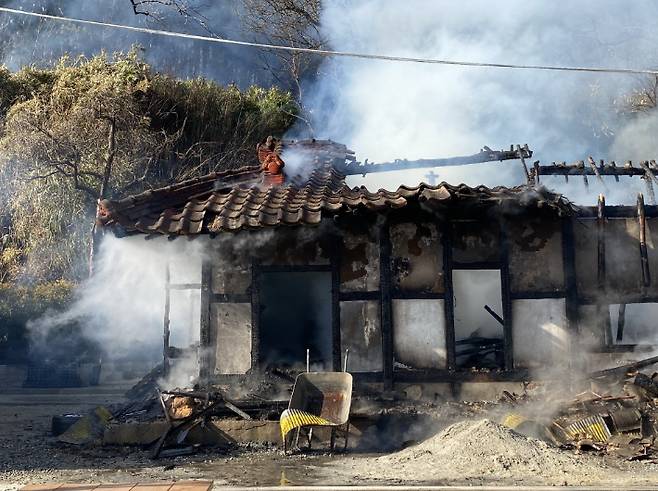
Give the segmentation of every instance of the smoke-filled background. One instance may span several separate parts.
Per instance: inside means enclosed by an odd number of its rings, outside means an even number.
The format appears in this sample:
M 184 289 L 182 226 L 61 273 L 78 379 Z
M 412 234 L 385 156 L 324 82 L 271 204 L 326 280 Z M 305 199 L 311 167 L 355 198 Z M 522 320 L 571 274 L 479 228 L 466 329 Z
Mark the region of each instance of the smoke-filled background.
M 316 133 L 347 143 L 360 157 L 378 161 L 472 154 L 485 145 L 498 149 L 517 143 L 528 143 L 542 163 L 579 160 L 591 155 L 596 159 L 651 159 L 656 155 L 656 115 L 629 117 L 626 97 L 647 82 L 640 76 L 445 66 L 338 58 L 325 63 L 324 74 L 311 89 Z M 658 8 L 654 2 L 634 2 L 631 7 L 618 2 L 530 3 L 521 1 L 483 2 L 416 1 L 408 2 L 327 2 L 321 22 L 335 50 L 481 62 L 570 66 L 590 66 L 651 68 L 656 66 L 654 19 Z M 513 184 L 523 182 L 520 165 L 492 163 L 469 167 L 439 169 L 439 179 L 455 183 Z M 370 186 L 393 188 L 401 182 L 412 185 L 423 179 L 427 170 L 367 176 L 363 181 Z M 589 203 L 580 180 L 565 188 L 557 178 L 545 182 Z M 611 189 L 609 200 L 622 200 L 627 193 L 633 201 L 635 189 L 642 190 L 639 180 L 627 180 L 622 193 Z M 590 197 L 600 192 L 594 184 Z

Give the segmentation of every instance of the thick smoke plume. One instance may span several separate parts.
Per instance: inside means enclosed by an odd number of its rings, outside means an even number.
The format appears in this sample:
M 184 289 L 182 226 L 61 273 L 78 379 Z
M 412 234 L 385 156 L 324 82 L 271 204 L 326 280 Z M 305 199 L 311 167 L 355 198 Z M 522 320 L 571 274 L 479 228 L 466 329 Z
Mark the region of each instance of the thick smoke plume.
M 146 241 L 141 237 L 118 239 L 108 234 L 103 241 L 94 276 L 82 285 L 72 306 L 63 312 L 50 312 L 40 318 L 28 323 L 32 351 L 47 353 L 52 357 L 65 357 L 67 353 L 52 353 L 52 345 L 41 346 L 57 335 L 57 331 L 73 323 L 80 325 L 82 337 L 99 345 L 102 359 L 117 363 L 129 360 L 140 360 L 153 365 L 161 360 L 162 354 L 164 307 L 165 301 L 165 267 L 170 262 L 171 283 L 199 283 L 201 259 L 204 253 L 205 240 L 185 241 L 168 241 L 164 238 Z M 198 342 L 199 292 L 180 292 L 172 292 L 170 317 L 172 331 L 170 345 L 184 349 Z
M 517 143 L 528 143 L 542 162 L 583 160 L 589 155 L 604 159 L 654 158 L 658 153 L 657 143 L 649 130 L 652 120 L 637 119 L 629 123 L 627 115 L 622 114 L 624 97 L 643 81 L 642 77 L 598 74 L 445 66 L 340 58 L 327 61 L 317 84 L 305 93 L 312 94 L 313 124 L 317 135 L 346 143 L 361 158 L 379 161 L 473 154 L 485 145 L 498 149 Z M 650 68 L 656 66 L 656 37 L 654 25 L 658 7 L 654 2 L 638 1 L 630 5 L 612 1 L 586 1 L 567 4 L 510 0 L 503 2 L 476 1 L 464 3 L 430 0 L 387 2 L 364 0 L 356 2 L 326 1 L 322 21 L 325 34 L 333 49 L 414 57 L 524 64 Z M 439 179 L 454 183 L 508 185 L 523 183 L 524 176 L 517 161 L 438 169 Z M 414 185 L 425 178 L 426 170 L 397 173 L 375 174 L 353 183 L 395 189 L 401 183 Z M 590 202 L 602 190 L 595 182 L 588 194 L 580 180 L 564 190 L 578 201 Z M 642 189 L 637 178 L 620 193 L 612 189 L 606 192 L 610 201 L 620 201 Z M 561 179 L 546 179 L 547 185 L 561 189 Z

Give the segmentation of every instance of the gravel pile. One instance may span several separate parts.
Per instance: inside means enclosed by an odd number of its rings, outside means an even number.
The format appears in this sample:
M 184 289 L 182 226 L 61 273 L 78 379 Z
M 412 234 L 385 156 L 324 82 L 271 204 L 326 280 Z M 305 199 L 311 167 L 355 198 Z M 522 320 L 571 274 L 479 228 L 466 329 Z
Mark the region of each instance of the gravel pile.
M 635 475 L 628 469 L 608 466 L 601 458 L 589 455 L 577 455 L 570 451 L 565 451 L 539 440 L 522 435 L 490 420 L 485 419 L 476 421 L 462 421 L 452 425 L 430 438 L 414 446 L 386 456 L 357 459 L 348 464 L 350 472 L 361 468 L 360 480 L 381 480 L 393 482 L 406 482 L 411 481 L 440 484 L 469 483 L 513 483 L 558 485 L 571 484 L 585 484 L 603 482 L 643 482 L 643 476 Z

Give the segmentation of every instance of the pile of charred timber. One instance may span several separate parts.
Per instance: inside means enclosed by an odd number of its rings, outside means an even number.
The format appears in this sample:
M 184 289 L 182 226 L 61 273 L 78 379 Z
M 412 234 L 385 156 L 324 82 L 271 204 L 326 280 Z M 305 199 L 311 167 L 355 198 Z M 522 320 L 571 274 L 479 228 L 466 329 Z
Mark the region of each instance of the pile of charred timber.
M 639 370 L 658 363 L 658 357 L 652 357 L 638 362 L 591 373 L 587 378 L 592 388 L 564 400 L 561 391 L 537 396 L 527 393 L 520 396 L 504 391 L 501 402 L 509 407 L 509 412 L 502 418 L 502 424 L 522 433 L 537 437 L 564 449 L 612 455 L 627 460 L 643 460 L 658 463 L 658 374 L 648 375 Z M 538 408 L 549 408 L 542 414 Z

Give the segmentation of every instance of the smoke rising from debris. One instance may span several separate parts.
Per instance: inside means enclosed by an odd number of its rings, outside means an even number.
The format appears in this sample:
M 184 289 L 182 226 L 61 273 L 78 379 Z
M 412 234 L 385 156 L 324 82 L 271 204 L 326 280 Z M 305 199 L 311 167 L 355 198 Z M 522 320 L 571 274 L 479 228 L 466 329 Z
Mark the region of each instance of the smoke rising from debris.
M 161 361 L 162 353 L 165 286 L 165 269 L 167 262 L 171 261 L 171 283 L 200 283 L 200 267 L 206 241 L 201 238 L 194 241 L 168 241 L 163 238 L 146 242 L 143 237 L 125 238 L 119 239 L 110 234 L 106 234 L 99 254 L 94 276 L 82 285 L 73 304 L 65 312 L 51 312 L 27 324 L 32 350 L 47 353 L 53 357 L 61 356 L 67 353 L 52 353 L 52 349 L 40 349 L 55 331 L 76 322 L 80 327 L 82 337 L 96 343 L 101 349 L 103 359 L 119 362 L 138 359 L 148 364 Z M 172 295 L 170 316 L 172 333 L 170 345 L 185 348 L 198 342 L 198 319 L 200 307 L 189 292 L 179 291 Z M 179 373 L 176 380 L 184 379 Z
M 627 116 L 621 114 L 620 100 L 642 82 L 638 77 L 612 75 L 524 70 L 467 68 L 338 58 L 327 61 L 316 85 L 305 92 L 314 98 L 306 103 L 313 108 L 313 123 L 317 135 L 345 143 L 361 158 L 379 161 L 473 154 L 485 145 L 499 150 L 511 144 L 528 143 L 542 162 L 583 160 L 588 157 L 628 159 L 639 154 L 632 149 L 643 149 L 643 160 L 657 156 L 656 142 L 636 127 L 645 125 L 639 118 L 628 125 Z M 332 49 L 415 57 L 508 63 L 622 67 L 654 67 L 656 63 L 654 19 L 658 13 L 658 4 L 646 1 L 634 2 L 632 6 L 610 1 L 587 1 L 568 4 L 531 3 L 514 0 L 502 2 L 473 1 L 465 4 L 443 1 L 380 2 L 367 0 L 357 2 L 327 1 L 321 22 Z M 496 163 L 439 169 L 439 180 L 474 185 L 511 185 L 525 182 L 519 162 Z M 425 178 L 426 170 L 377 174 L 353 179 L 354 184 L 365 183 L 369 188 L 396 188 L 401 183 L 414 185 Z M 601 190 L 596 182 L 587 193 L 580 179 L 575 186 L 566 188 L 568 195 L 589 203 Z M 619 197 L 612 188 L 607 194 L 614 202 L 629 194 L 633 202 L 636 194 L 625 187 Z M 544 183 L 561 191 L 563 179 L 550 178 Z M 631 187 L 643 190 L 638 179 L 634 179 Z

